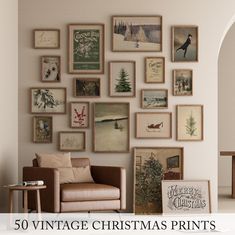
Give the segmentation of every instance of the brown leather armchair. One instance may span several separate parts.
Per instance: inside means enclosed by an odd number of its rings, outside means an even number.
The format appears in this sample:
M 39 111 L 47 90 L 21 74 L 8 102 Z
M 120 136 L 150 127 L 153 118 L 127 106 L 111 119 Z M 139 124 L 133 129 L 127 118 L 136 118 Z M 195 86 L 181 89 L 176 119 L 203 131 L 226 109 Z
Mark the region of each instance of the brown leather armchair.
M 43 180 L 47 188 L 41 191 L 41 203 L 42 211 L 55 213 L 62 212 L 96 211 L 115 210 L 126 210 L 126 173 L 125 168 L 108 166 L 91 166 L 91 173 L 95 183 L 75 183 L 59 184 L 59 169 L 38 167 L 37 160 L 33 159 L 33 167 L 23 167 L 23 181 L 36 180 Z M 72 167 L 81 167 L 90 165 L 89 158 L 72 158 Z M 35 198 L 34 192 L 29 192 L 28 199 L 28 208 L 34 210 L 36 209 Z

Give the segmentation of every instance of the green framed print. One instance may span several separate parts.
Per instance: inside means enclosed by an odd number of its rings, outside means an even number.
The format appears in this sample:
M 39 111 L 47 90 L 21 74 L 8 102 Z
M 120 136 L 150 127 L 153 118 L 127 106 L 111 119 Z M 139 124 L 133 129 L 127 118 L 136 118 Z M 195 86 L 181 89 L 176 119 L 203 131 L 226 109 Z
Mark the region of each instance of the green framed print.
M 140 15 L 130 16 L 112 16 L 112 50 L 116 52 L 123 52 L 127 51 L 132 52 L 162 52 L 162 17 L 155 15 L 148 15 L 144 16 Z
M 104 24 L 69 24 L 68 27 L 69 36 L 68 39 L 69 41 L 68 60 L 69 73 L 80 74 L 104 74 Z

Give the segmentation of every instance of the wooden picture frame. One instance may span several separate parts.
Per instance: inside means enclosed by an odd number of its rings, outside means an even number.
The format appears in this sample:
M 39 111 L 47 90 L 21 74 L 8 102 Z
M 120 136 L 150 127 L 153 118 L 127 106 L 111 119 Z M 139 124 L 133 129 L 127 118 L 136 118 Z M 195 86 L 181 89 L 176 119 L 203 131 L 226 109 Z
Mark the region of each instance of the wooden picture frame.
M 145 83 L 165 83 L 165 57 L 145 57 Z
M 101 96 L 101 85 L 100 78 L 74 78 L 74 97 L 81 98 L 97 98 Z
M 51 116 L 34 116 L 33 119 L 33 142 L 36 143 L 52 143 L 53 139 L 53 117 Z
M 116 15 L 112 17 L 112 51 L 115 52 L 162 52 L 162 16 L 156 15 Z
M 144 109 L 164 109 L 168 108 L 168 90 L 166 89 L 142 89 L 141 92 L 141 108 Z
M 198 214 L 211 213 L 210 187 L 210 180 L 162 180 L 162 209 L 164 214 Z
M 178 180 L 183 179 L 184 169 L 184 151 L 183 147 L 157 147 L 135 147 L 133 152 L 134 158 L 134 169 L 133 202 L 133 210 L 135 214 L 158 214 L 162 213 L 162 205 L 161 182 L 163 179 L 168 180 Z M 167 168 L 167 159 L 173 156 L 179 156 L 178 161 L 179 167 L 170 169 Z
M 204 139 L 203 120 L 204 119 L 203 114 L 203 105 L 198 105 L 192 104 L 194 105 L 190 105 L 186 104 L 188 105 L 177 105 L 176 108 L 176 139 L 179 141 L 201 141 Z
M 93 104 L 93 151 L 103 153 L 128 153 L 130 150 L 130 104 L 127 102 L 97 102 Z
M 59 150 L 62 151 L 74 151 L 76 152 L 81 151 L 85 151 L 86 149 L 86 132 L 76 131 L 78 132 L 70 131 L 62 131 L 60 132 L 59 133 Z
M 96 24 L 98 23 L 90 24 L 69 24 L 68 27 L 68 69 L 69 73 L 76 74 L 104 74 L 104 64 L 105 58 L 104 60 L 105 55 L 104 48 L 104 39 L 105 29 L 104 24 Z
M 67 99 L 67 89 L 64 87 L 33 87 L 31 88 L 30 89 L 30 112 L 36 114 L 64 114 L 66 113 Z
M 90 114 L 89 116 L 90 110 L 89 112 L 90 103 L 88 102 L 70 102 L 70 127 L 73 128 L 88 128 L 89 126 L 89 122 Z
M 156 139 L 168 139 L 172 138 L 172 113 L 170 112 L 137 112 L 136 115 L 136 123 L 135 130 L 136 128 L 136 133 L 135 137 L 137 138 Z
M 199 40 L 198 31 L 198 26 L 192 25 L 179 25 L 175 26 L 172 26 L 172 38 L 171 42 L 172 46 L 172 62 L 198 62 L 198 38 Z
M 60 56 L 48 55 L 46 56 L 41 56 L 41 81 L 44 82 L 61 82 L 61 58 Z
M 34 29 L 33 31 L 34 49 L 59 49 L 60 47 L 60 29 Z
M 193 94 L 193 70 L 189 69 L 177 69 L 173 70 L 173 75 L 172 88 L 172 92 L 173 96 L 192 96 Z
M 109 96 L 112 97 L 135 97 L 136 95 L 136 62 L 134 61 L 110 61 L 109 64 Z

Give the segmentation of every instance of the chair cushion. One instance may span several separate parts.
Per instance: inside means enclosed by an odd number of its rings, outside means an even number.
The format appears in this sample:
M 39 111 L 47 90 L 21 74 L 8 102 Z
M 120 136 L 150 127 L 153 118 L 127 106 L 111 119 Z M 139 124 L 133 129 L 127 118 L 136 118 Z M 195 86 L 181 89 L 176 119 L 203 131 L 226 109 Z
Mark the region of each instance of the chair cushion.
M 107 200 L 119 199 L 120 197 L 120 191 L 118 188 L 108 185 L 92 183 L 73 183 L 69 184 L 62 184 L 60 185 L 61 197 L 61 201 L 66 202 L 86 201 Z
M 41 167 L 57 168 L 62 167 L 72 167 L 71 160 L 71 158 L 70 153 L 58 154 L 60 153 L 54 153 L 50 154 L 46 153 L 38 153 L 34 154 L 36 155 L 38 163 L 38 166 Z
M 57 168 L 59 171 L 59 176 L 60 184 L 69 183 L 94 183 L 94 181 L 91 175 L 90 168 L 90 166 L 88 165 L 84 167 L 65 167 Z

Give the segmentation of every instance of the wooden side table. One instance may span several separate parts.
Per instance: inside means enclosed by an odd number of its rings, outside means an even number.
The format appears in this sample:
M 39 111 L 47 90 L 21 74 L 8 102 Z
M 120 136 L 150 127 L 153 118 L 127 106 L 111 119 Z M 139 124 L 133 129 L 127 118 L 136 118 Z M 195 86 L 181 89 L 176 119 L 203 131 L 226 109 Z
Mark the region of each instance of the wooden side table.
M 7 186 L 7 187 L 9 190 L 9 213 L 12 213 L 13 211 L 13 192 L 16 191 L 22 191 L 23 193 L 23 199 L 24 213 L 28 213 L 28 191 L 36 191 L 36 205 L 37 213 L 41 213 L 41 206 L 40 195 L 40 191 L 41 189 L 45 189 L 46 187 L 45 185 L 39 186 L 21 186 L 15 185 L 17 186 Z
M 220 154 L 220 156 L 229 156 L 231 157 L 232 155 L 232 198 L 235 198 L 235 151 L 221 151 Z

